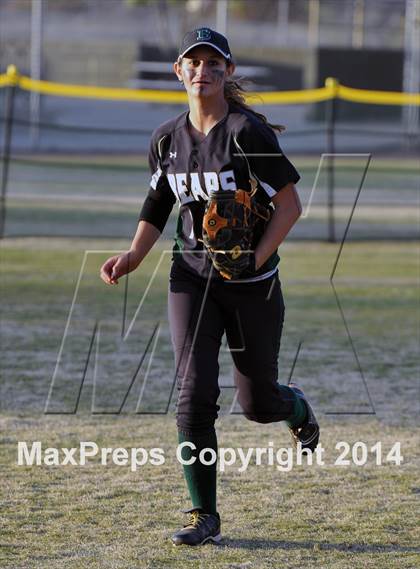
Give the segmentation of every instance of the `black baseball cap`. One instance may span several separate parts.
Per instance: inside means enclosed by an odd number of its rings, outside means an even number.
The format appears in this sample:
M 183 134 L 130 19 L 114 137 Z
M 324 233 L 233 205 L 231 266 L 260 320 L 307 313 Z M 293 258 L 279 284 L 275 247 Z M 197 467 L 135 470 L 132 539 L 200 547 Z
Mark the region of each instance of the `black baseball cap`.
M 207 27 L 202 27 L 189 32 L 184 36 L 179 53 L 179 57 L 182 57 L 191 49 L 200 45 L 207 45 L 213 48 L 221 54 L 226 60 L 231 60 L 232 56 L 228 42 L 225 36 Z

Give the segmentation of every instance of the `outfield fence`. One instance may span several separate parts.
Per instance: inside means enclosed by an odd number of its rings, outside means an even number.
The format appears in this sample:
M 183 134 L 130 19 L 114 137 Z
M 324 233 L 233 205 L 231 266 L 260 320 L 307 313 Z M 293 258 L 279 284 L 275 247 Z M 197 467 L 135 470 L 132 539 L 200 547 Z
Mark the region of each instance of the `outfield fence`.
M 177 91 L 136 90 L 60 84 L 36 80 L 20 75 L 15 66 L 9 66 L 6 74 L 0 76 L 0 92 L 3 96 L 4 108 L 0 118 L 2 128 L 0 236 L 43 235 L 129 236 L 136 218 L 131 211 L 139 208 L 148 186 L 147 164 L 135 158 L 131 160 L 89 157 L 85 148 L 99 149 L 100 154 L 115 154 L 124 159 L 125 151 L 118 150 L 121 140 L 128 140 L 126 146 L 135 146 L 141 138 L 147 143 L 153 130 L 163 119 L 149 117 L 151 105 L 170 111 L 173 105 L 186 104 L 187 94 Z M 415 158 L 420 136 L 415 126 L 408 132 L 401 129 L 368 125 L 342 125 L 338 121 L 341 100 L 347 104 L 406 108 L 420 106 L 420 94 L 361 90 L 342 85 L 335 78 L 328 78 L 322 88 L 296 91 L 248 93 L 248 102 L 253 105 L 307 107 L 323 105 L 323 118 L 319 127 L 295 128 L 286 133 L 287 154 L 295 138 L 301 154 L 311 154 L 314 159 L 295 158 L 299 171 L 303 173 L 303 198 L 312 208 L 305 225 L 290 237 L 324 239 L 333 242 L 342 240 L 343 235 L 359 239 L 394 238 L 410 239 L 418 237 L 418 221 L 412 213 L 418 199 L 418 163 Z M 78 100 L 98 106 L 114 101 L 142 106 L 145 126 L 125 128 L 117 118 L 117 124 L 99 126 L 42 121 L 34 123 L 15 107 L 18 93 L 37 93 L 50 100 Z M 48 133 L 51 150 L 39 147 L 28 156 L 28 152 L 17 151 L 12 145 L 15 138 L 28 139 L 35 133 Z M 380 141 L 383 154 L 401 148 L 412 161 L 367 160 L 373 140 Z M 100 213 L 107 221 L 108 234 L 94 219 L 95 208 L 99 213 L 106 205 L 109 211 Z M 62 151 L 63 156 L 56 155 L 62 140 L 73 141 L 70 152 Z M 361 215 L 360 222 L 355 218 L 356 204 Z M 351 220 L 353 232 L 348 231 Z M 369 172 L 364 170 L 369 161 Z

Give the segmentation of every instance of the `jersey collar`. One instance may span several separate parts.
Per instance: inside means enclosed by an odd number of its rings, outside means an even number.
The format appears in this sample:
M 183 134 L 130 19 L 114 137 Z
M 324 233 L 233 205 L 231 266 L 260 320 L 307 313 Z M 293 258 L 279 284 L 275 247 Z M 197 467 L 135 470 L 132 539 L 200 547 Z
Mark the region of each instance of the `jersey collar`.
M 208 140 L 213 133 L 219 128 L 219 126 L 225 123 L 229 115 L 232 111 L 231 105 L 229 104 L 228 110 L 225 116 L 221 119 L 212 127 L 208 133 L 198 144 L 200 145 Z M 189 123 L 190 125 L 189 116 L 190 112 L 189 110 L 185 112 L 183 119 L 184 124 L 184 128 L 188 136 L 191 137 L 190 132 Z

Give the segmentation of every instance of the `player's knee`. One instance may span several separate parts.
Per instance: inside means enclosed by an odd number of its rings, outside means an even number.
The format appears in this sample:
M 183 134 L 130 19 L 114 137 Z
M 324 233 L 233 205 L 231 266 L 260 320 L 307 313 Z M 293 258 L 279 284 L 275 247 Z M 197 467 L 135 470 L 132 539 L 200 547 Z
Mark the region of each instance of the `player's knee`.
M 214 392 L 211 390 L 206 394 L 196 386 L 181 390 L 178 397 L 176 418 L 178 428 L 187 432 L 197 433 L 210 431 L 214 428 L 214 424 L 217 418 L 220 407 L 216 403 L 219 392 L 217 388 Z
M 284 420 L 285 416 L 282 407 L 278 405 L 274 405 L 271 399 L 255 397 L 253 399 L 243 402 L 242 405 L 243 414 L 247 420 L 263 424 Z
M 197 435 L 205 434 L 213 431 L 215 422 L 217 417 L 217 410 L 210 411 L 197 413 L 197 411 L 177 411 L 176 420 L 178 430 L 182 432 L 195 434 Z
M 246 419 L 250 421 L 264 424 L 273 422 L 272 413 L 269 414 L 256 411 L 244 411 L 244 415 Z

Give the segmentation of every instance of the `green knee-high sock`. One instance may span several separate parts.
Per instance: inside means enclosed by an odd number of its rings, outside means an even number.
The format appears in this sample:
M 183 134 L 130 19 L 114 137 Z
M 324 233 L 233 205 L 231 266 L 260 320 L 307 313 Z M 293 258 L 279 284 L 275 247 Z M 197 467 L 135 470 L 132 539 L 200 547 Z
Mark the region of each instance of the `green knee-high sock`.
M 187 435 L 178 431 L 178 437 L 179 443 L 190 442 L 194 444 L 197 449 L 192 449 L 189 447 L 183 447 L 181 454 L 182 460 L 190 460 L 193 456 L 197 459 L 192 465 L 183 465 L 184 474 L 191 499 L 193 507 L 200 508 L 206 513 L 214 514 L 217 512 L 216 505 L 216 491 L 217 463 L 210 465 L 203 465 L 198 457 L 201 449 L 208 448 L 212 448 L 217 454 L 217 439 L 215 429 L 213 432 L 203 435 Z M 205 460 L 210 460 L 210 453 L 206 453 Z
M 289 387 L 285 385 L 279 385 L 279 389 L 285 393 L 289 399 L 290 395 L 292 395 L 294 400 L 293 407 L 293 413 L 286 420 L 287 426 L 292 428 L 299 427 L 303 423 L 306 418 L 307 413 L 305 404 L 296 394 L 293 390 Z

